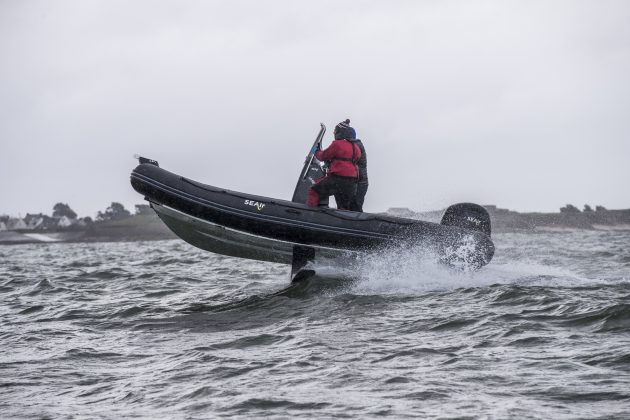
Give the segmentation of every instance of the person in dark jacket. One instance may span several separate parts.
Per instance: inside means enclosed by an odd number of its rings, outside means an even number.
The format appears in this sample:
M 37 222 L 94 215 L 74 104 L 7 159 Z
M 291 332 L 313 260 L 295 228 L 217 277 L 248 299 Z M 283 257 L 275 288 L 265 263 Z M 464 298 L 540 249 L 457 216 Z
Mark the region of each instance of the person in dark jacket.
M 354 140 L 355 132 L 353 128 L 349 126 L 350 120 L 347 119 L 336 126 L 334 133 L 335 139 L 327 149 L 316 151 L 315 156 L 320 161 L 330 162 L 327 175 L 317 181 L 308 191 L 307 204 L 314 207 L 318 206 L 321 200 L 334 194 L 338 209 L 349 210 L 356 192 L 359 173 L 358 162 L 361 157 L 361 150 Z
M 367 157 L 363 143 L 359 138 L 354 140 L 361 152 L 361 156 L 358 162 L 359 175 L 356 193 L 351 200 L 350 209 L 352 211 L 363 212 L 363 204 L 368 188 Z

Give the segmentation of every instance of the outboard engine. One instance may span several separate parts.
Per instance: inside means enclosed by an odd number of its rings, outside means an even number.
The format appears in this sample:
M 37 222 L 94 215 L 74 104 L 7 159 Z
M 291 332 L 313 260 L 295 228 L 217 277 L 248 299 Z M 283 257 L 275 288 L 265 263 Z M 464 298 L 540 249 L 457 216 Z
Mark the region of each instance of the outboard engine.
M 443 216 L 440 223 L 446 226 L 453 226 L 482 232 L 489 236 L 491 235 L 491 224 L 490 217 L 486 209 L 479 205 L 471 203 L 459 203 L 448 207 Z
M 489 263 L 494 253 L 494 245 L 490 237 L 491 231 L 491 223 L 489 215 L 485 208 L 476 204 L 468 203 L 460 203 L 451 206 L 446 210 L 440 223 L 445 226 L 450 226 L 479 232 L 485 235 L 472 235 L 458 234 L 440 248 L 440 260 L 450 266 L 465 269 L 478 269 Z

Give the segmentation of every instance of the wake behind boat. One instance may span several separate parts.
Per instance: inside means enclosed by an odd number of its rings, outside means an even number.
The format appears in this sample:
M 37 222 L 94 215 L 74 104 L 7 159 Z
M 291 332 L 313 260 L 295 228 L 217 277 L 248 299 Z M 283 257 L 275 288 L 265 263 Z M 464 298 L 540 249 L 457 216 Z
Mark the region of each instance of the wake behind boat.
M 131 173 L 131 183 L 134 189 L 145 197 L 161 219 L 174 233 L 187 242 L 202 249 L 224 255 L 279 263 L 292 264 L 292 279 L 296 281 L 304 276 L 300 271 L 308 261 L 324 258 L 331 259 L 342 258 L 356 252 L 374 252 L 388 247 L 421 245 L 421 249 L 434 253 L 444 262 L 453 265 L 477 268 L 489 263 L 494 253 L 494 246 L 490 238 L 490 219 L 485 209 L 475 204 L 461 203 L 448 208 L 440 224 L 377 214 L 339 210 L 326 207 L 311 207 L 299 201 L 305 201 L 306 188 L 321 171 L 321 164 L 309 153 L 302 171 L 292 201 L 283 200 L 232 191 L 197 182 L 160 168 L 156 161 L 140 157 L 140 163 Z M 321 141 L 325 129 L 323 124 L 316 141 Z

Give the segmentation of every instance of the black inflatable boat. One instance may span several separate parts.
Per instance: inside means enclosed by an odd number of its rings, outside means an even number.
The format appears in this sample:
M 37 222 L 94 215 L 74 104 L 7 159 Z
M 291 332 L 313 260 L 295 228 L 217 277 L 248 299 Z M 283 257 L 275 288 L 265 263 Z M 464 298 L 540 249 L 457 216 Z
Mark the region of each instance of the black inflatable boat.
M 145 197 L 162 220 L 175 234 L 196 247 L 221 254 L 258 260 L 292 264 L 292 279 L 296 281 L 300 269 L 310 260 L 318 258 L 336 258 L 356 252 L 374 252 L 387 247 L 422 245 L 421 249 L 433 252 L 445 263 L 477 268 L 487 264 L 494 254 L 494 246 L 490 238 L 490 219 L 484 207 L 468 203 L 457 204 L 448 208 L 439 224 L 378 214 L 362 213 L 333 209 L 325 206 L 310 207 L 305 204 L 306 191 L 314 178 L 321 175 L 321 164 L 309 153 L 294 193 L 293 202 L 226 190 L 194 181 L 160 168 L 156 161 L 140 157 L 140 163 L 131 173 L 131 183 L 134 189 Z M 321 142 L 325 129 L 323 125 L 315 142 Z

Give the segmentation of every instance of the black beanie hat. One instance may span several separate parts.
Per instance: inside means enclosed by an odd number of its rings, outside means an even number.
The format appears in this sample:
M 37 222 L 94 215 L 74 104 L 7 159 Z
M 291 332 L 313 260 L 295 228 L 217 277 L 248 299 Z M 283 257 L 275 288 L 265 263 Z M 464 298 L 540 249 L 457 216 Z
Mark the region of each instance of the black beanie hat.
M 354 129 L 349 125 L 351 120 L 347 119 L 343 121 L 336 125 L 334 132 L 334 136 L 335 140 L 344 139 L 356 139 L 356 133 Z

